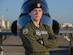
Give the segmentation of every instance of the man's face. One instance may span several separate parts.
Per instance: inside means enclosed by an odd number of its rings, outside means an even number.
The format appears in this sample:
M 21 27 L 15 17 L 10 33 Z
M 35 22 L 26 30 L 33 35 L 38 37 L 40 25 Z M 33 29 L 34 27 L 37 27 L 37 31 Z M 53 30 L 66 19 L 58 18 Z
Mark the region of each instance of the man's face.
M 43 12 L 41 8 L 35 8 L 28 14 L 30 15 L 32 20 L 35 21 L 39 21 L 41 19 Z

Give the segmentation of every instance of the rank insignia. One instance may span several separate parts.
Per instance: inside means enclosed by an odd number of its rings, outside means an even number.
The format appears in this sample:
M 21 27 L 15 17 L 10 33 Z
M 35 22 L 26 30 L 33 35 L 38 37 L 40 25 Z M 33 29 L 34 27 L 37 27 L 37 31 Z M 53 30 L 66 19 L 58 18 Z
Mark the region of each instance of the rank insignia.
M 41 4 L 39 3 L 38 2 L 37 7 L 41 7 Z

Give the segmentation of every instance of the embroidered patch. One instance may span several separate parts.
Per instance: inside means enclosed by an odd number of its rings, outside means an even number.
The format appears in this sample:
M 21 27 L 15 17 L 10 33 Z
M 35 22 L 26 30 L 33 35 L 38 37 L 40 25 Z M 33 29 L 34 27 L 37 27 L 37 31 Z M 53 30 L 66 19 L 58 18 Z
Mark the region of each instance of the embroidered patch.
M 29 32 L 27 28 L 24 28 L 23 30 L 23 34 L 28 34 L 28 32 Z

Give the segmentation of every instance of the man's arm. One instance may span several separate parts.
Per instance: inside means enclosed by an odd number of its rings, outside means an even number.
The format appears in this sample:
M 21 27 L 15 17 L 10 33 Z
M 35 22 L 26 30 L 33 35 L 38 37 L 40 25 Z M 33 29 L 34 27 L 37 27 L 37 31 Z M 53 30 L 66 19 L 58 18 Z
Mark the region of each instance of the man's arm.
M 46 46 L 48 48 L 53 48 L 58 47 L 58 39 L 55 34 L 54 34 L 52 29 L 49 27 L 47 27 L 48 33 L 48 37 L 43 37 L 44 41 L 44 46 Z

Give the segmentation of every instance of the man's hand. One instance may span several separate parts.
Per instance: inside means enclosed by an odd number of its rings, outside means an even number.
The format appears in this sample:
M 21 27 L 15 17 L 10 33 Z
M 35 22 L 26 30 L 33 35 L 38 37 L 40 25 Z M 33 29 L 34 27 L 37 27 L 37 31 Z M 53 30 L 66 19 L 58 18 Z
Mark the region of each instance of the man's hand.
M 43 46 L 44 43 L 42 39 L 40 42 L 40 44 L 42 44 Z
M 44 43 L 43 39 L 39 39 L 38 41 L 37 39 L 38 43 L 39 43 L 43 45 L 44 45 Z

